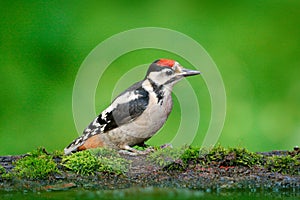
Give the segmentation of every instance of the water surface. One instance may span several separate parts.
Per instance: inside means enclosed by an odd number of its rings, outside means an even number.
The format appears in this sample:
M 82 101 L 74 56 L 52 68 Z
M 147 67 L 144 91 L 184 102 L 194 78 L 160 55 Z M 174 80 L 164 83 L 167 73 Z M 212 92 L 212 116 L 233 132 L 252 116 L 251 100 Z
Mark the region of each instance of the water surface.
M 0 192 L 0 200 L 12 199 L 16 200 L 21 199 L 27 200 L 36 199 L 78 199 L 82 200 L 87 199 L 121 199 L 130 200 L 134 199 L 153 200 L 162 199 L 166 200 L 170 200 L 201 199 L 216 199 L 220 200 L 224 199 L 238 199 L 236 200 L 246 199 L 300 199 L 300 193 L 296 191 L 271 191 L 233 191 L 229 192 L 223 191 L 217 191 L 213 192 L 209 190 L 203 191 L 198 191 L 185 189 L 157 188 L 150 187 L 146 188 L 135 188 L 116 190 L 92 190 L 74 189 L 66 191 L 54 191 L 32 192 L 22 191 L 24 192 Z

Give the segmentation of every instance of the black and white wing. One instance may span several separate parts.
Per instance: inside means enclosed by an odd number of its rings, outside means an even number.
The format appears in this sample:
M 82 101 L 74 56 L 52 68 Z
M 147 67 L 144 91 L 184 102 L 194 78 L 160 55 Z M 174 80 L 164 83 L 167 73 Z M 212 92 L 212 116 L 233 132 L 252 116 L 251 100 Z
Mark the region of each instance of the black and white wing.
M 77 148 L 84 144 L 87 139 L 97 134 L 101 134 L 105 133 L 110 130 L 111 130 L 128 123 L 131 122 L 141 115 L 146 108 L 149 102 L 149 95 L 147 91 L 142 87 L 142 82 L 138 82 L 129 88 L 121 94 L 115 98 L 111 105 L 103 111 L 100 115 L 95 118 L 83 132 L 83 135 L 73 141 L 70 145 L 65 148 L 65 154 L 69 154 L 77 150 Z

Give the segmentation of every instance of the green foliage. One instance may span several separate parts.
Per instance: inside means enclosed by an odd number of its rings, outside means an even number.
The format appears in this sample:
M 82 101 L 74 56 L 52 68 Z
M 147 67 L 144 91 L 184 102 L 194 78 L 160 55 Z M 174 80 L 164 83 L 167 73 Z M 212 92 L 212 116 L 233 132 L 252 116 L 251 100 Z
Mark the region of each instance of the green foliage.
M 244 148 L 226 148 L 220 145 L 218 145 L 210 150 L 206 149 L 201 149 L 198 147 L 186 146 L 179 148 L 169 148 L 159 149 L 148 156 L 147 159 L 153 162 L 159 166 L 169 166 L 173 163 L 181 163 L 182 167 L 186 167 L 190 164 L 194 164 L 198 163 L 203 165 L 207 165 L 211 164 L 221 166 L 246 166 L 250 167 L 256 165 L 261 165 L 263 162 L 263 156 L 259 154 L 251 152 Z
M 170 147 L 158 149 L 154 152 L 150 154 L 147 156 L 147 160 L 148 160 L 155 163 L 157 165 L 161 167 L 167 166 L 175 162 L 180 159 L 180 156 L 185 152 L 186 146 L 179 148 L 170 148 Z
M 1 165 L 0 166 L 0 174 L 2 174 L 6 173 L 6 172 L 5 168 Z
M 119 153 L 115 150 L 107 148 L 97 148 L 88 150 L 93 156 L 100 157 L 112 157 L 110 158 L 120 157 Z
M 129 168 L 130 161 L 120 157 L 119 153 L 116 150 L 104 148 L 96 148 L 98 149 L 94 149 L 90 150 L 90 153 L 95 157 L 96 157 L 100 165 L 99 169 L 98 170 L 99 172 L 103 172 L 117 174 L 122 174 L 128 171 L 128 166 Z
M 53 157 L 46 152 L 44 148 L 38 148 L 38 149 L 32 152 L 28 153 L 28 155 L 14 162 L 15 167 L 13 170 L 13 174 L 20 177 L 24 178 L 35 179 L 44 179 L 48 177 L 52 174 L 55 173 L 59 173 L 59 171 L 57 167 L 57 164 L 53 161 Z
M 209 150 L 202 148 L 194 147 L 170 148 L 160 149 L 153 153 L 148 156 L 148 160 L 149 159 L 153 161 L 160 166 L 169 166 L 173 163 L 181 163 L 183 167 L 187 167 L 189 164 L 198 163 L 204 165 L 231 166 L 248 166 L 246 167 L 259 166 L 264 167 L 269 170 L 274 172 L 278 172 L 286 174 L 299 174 L 300 170 L 300 154 L 293 156 L 289 155 L 285 155 L 268 157 L 248 150 L 244 148 L 237 147 L 233 148 L 226 148 L 220 145 L 218 145 Z M 173 169 L 169 167 L 168 169 Z
M 0 178 L 5 179 L 11 179 L 12 178 L 12 174 L 5 171 L 7 170 L 1 165 L 0 166 Z
M 200 152 L 200 147 L 196 147 L 188 146 L 190 147 L 186 148 L 182 155 L 180 157 L 185 164 L 188 164 L 190 162 L 197 162 L 198 158 L 199 160 Z
M 85 175 L 86 174 L 94 174 L 95 170 L 96 172 L 100 166 L 98 161 L 96 157 L 92 155 L 91 154 L 89 151 L 81 151 L 73 154 L 64 158 L 63 158 L 62 162 L 63 166 L 64 166 L 72 171 L 76 172 L 76 173 Z
M 229 165 L 233 165 L 237 166 L 239 165 L 246 166 L 251 167 L 249 166 L 259 165 L 263 162 L 262 161 L 263 156 L 259 154 L 252 152 L 251 152 L 244 148 L 229 148 L 228 156 L 229 158 Z
M 197 164 L 205 166 L 244 166 L 248 167 L 257 166 L 264 167 L 266 170 L 286 174 L 291 174 L 300 175 L 300 157 L 299 152 L 288 152 L 288 155 L 283 155 L 269 156 L 251 152 L 244 148 L 226 148 L 220 145 L 218 145 L 210 149 L 188 146 L 183 146 L 179 148 L 155 148 L 155 151 L 147 155 L 146 159 L 161 167 L 165 170 L 183 170 L 194 167 Z M 14 177 L 18 177 L 30 179 L 44 179 L 48 178 L 55 173 L 60 173 L 56 163 L 61 161 L 60 165 L 73 172 L 83 175 L 95 175 L 96 173 L 123 174 L 127 172 L 131 162 L 121 157 L 117 151 L 104 148 L 93 149 L 88 151 L 83 151 L 77 152 L 69 156 L 65 156 L 62 151 L 55 151 L 50 154 L 43 148 L 38 148 L 12 164 L 15 166 L 11 172 L 7 172 L 5 168 L 0 165 L 0 178 L 5 179 L 11 179 Z
M 262 164 L 263 160 L 263 156 L 259 154 L 252 152 L 251 152 L 244 148 L 226 148 L 219 145 L 210 150 L 205 156 L 205 160 L 207 164 L 214 164 L 228 166 L 248 166 L 248 167 Z
M 220 145 L 216 146 L 210 150 L 208 152 L 205 156 L 205 159 L 206 163 L 218 163 L 224 160 L 225 157 L 228 153 L 228 149 L 225 148 Z
M 229 161 L 229 165 L 237 166 L 239 165 L 251 167 L 251 166 L 258 165 L 262 164 L 263 160 L 263 156 L 259 154 L 252 152 L 251 152 L 244 148 L 229 148 L 227 157 Z
M 117 174 L 121 174 L 126 172 L 129 164 L 129 161 L 120 157 L 118 153 L 114 150 L 102 148 L 94 149 L 87 151 L 83 151 L 77 152 L 69 156 L 65 156 L 62 161 L 62 165 L 68 169 L 78 174 L 87 175 L 92 175 L 97 172 L 101 172 Z
M 54 158 L 57 157 L 63 157 L 65 155 L 63 150 L 54 150 L 51 154 Z
M 279 156 L 275 155 L 277 156 L 272 156 L 267 158 L 265 166 L 267 169 L 273 172 L 277 172 L 285 174 L 295 174 L 299 175 L 300 173 L 300 160 L 299 162 L 300 157 L 299 155 L 292 157 L 291 155 Z
M 165 169 L 172 170 L 181 170 L 185 168 L 188 164 L 195 163 L 198 161 L 200 148 L 199 147 L 185 146 L 181 146 L 183 147 L 175 148 L 171 148 L 171 147 L 156 149 L 156 151 L 152 153 L 147 156 L 147 160 L 148 160 Z

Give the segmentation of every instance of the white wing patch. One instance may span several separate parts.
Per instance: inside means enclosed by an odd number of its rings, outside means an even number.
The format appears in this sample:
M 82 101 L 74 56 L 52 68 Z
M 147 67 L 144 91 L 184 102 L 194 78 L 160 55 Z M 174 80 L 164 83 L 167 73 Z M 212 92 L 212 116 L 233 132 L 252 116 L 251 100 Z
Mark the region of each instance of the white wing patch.
M 128 92 L 127 92 L 120 96 L 115 99 L 110 106 L 101 113 L 102 117 L 101 117 L 104 121 L 107 117 L 107 113 L 109 113 L 113 111 L 115 109 L 116 109 L 119 104 L 124 104 L 131 101 L 138 99 L 141 95 L 140 94 L 136 94 L 134 91 L 130 91 Z

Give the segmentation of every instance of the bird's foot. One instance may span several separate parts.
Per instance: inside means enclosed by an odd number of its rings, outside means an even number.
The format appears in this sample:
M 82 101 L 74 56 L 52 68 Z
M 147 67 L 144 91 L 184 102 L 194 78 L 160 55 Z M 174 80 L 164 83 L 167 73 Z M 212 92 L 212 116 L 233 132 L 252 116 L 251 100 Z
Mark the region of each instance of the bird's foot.
M 167 143 L 162 145 L 159 147 L 163 149 L 164 148 L 173 148 L 173 145 L 169 143 Z
M 155 148 L 150 146 L 143 151 L 144 152 L 147 154 L 155 151 Z
M 121 155 L 122 154 L 133 156 L 137 156 L 138 155 L 137 152 L 133 152 L 128 150 L 120 150 L 118 151 Z
M 142 151 L 140 150 L 135 149 L 127 145 L 123 145 L 122 148 L 122 150 L 119 150 L 119 153 L 121 153 L 134 156 L 141 155 L 145 155 L 149 153 L 154 151 L 154 148 L 153 147 L 149 147 L 146 149 Z

